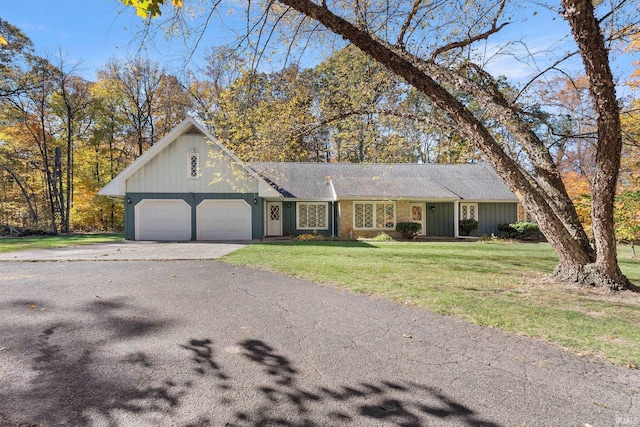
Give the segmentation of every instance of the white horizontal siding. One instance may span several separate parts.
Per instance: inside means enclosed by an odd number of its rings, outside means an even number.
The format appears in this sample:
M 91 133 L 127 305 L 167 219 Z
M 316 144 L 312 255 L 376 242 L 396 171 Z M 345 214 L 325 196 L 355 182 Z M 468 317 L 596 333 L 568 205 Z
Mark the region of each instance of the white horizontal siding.
M 257 183 L 255 178 L 249 175 L 241 165 L 237 164 L 217 147 L 206 143 L 205 137 L 201 135 L 189 134 L 184 134 L 168 145 L 152 159 L 127 179 L 127 192 L 138 193 L 248 193 L 257 192 Z M 188 157 L 192 150 L 199 153 L 200 170 L 201 174 L 200 179 L 189 179 L 189 168 Z

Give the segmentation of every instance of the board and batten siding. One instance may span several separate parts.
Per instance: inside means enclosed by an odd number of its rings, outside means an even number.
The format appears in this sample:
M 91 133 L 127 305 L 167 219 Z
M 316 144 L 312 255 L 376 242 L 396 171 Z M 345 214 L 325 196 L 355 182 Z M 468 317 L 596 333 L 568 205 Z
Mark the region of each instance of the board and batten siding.
M 499 236 L 498 225 L 517 221 L 517 205 L 516 201 L 511 203 L 478 203 L 478 229 L 472 234 L 476 236 L 489 235 L 493 234 Z
M 242 165 L 236 163 L 218 147 L 207 143 L 205 137 L 200 134 L 183 134 L 174 140 L 152 159 L 127 179 L 126 188 L 126 193 L 258 193 L 258 184 L 256 178 L 248 173 Z M 189 157 L 190 153 L 198 153 L 200 177 L 196 179 L 189 179 Z
M 259 201 L 257 193 L 249 194 L 227 193 L 164 193 L 127 193 L 124 205 L 125 209 L 124 214 L 124 238 L 128 240 L 135 240 L 135 208 L 136 204 L 145 199 L 175 199 L 184 200 L 191 208 L 191 240 L 196 240 L 196 207 L 204 200 L 241 199 L 251 206 L 252 210 L 252 239 L 259 239 L 263 237 L 263 216 L 262 203 Z
M 434 202 L 426 202 L 426 237 L 454 237 L 454 203 Z

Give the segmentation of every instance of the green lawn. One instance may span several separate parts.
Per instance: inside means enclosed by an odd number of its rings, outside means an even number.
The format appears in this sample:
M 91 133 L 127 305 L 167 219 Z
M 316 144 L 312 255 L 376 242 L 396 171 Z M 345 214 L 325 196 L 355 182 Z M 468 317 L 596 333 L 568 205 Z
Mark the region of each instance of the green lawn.
M 640 295 L 631 293 L 615 294 L 556 283 L 548 278 L 558 259 L 547 243 L 439 242 L 303 242 L 293 241 L 254 244 L 226 256 L 224 260 L 231 263 L 276 271 L 318 282 L 345 287 L 357 292 L 380 295 L 399 302 L 424 308 L 437 313 L 462 317 L 476 324 L 502 328 L 520 334 L 542 337 L 581 354 L 599 356 L 619 364 L 640 366 Z M 634 283 L 640 283 L 640 259 L 633 259 L 629 248 L 621 247 L 620 262 L 623 271 Z
M 44 249 L 97 243 L 114 242 L 123 240 L 123 234 L 114 234 L 103 233 L 99 234 L 76 234 L 52 236 L 39 236 L 12 238 L 0 238 L 0 253 L 36 249 Z

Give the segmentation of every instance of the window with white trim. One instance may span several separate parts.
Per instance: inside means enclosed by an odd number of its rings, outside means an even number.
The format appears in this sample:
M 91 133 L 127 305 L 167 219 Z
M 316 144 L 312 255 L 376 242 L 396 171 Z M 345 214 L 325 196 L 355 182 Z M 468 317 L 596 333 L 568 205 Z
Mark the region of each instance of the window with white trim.
M 380 229 L 395 230 L 396 225 L 395 208 L 395 203 L 391 202 L 354 202 L 354 229 Z
M 328 229 L 328 205 L 325 201 L 320 203 L 296 203 L 297 215 L 297 229 L 315 229 L 317 230 Z
M 191 179 L 199 179 L 200 175 L 199 170 L 199 153 L 195 153 L 193 152 L 188 154 L 188 178 Z
M 477 221 L 478 219 L 478 203 L 460 203 L 460 220 L 473 219 Z

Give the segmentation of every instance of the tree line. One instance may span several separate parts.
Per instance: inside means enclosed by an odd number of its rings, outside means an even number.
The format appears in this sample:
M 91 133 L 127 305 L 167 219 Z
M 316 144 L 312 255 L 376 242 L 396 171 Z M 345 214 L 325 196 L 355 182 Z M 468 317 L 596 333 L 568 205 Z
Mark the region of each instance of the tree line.
M 477 162 L 481 156 L 423 96 L 352 47 L 343 48 L 313 68 L 302 68 L 292 65 L 274 73 L 252 70 L 245 59 L 225 47 L 212 49 L 202 70 L 185 72 L 181 77 L 167 72 L 159 63 L 143 58 L 111 59 L 97 71 L 95 81 L 86 80 L 78 73 L 79 65 L 70 63 L 62 53 L 48 58 L 37 55 L 30 39 L 18 28 L 5 21 L 0 21 L 0 33 L 8 42 L 0 48 L 3 62 L 0 66 L 0 223 L 57 232 L 120 229 L 124 219 L 120 202 L 97 196 L 97 191 L 188 115 L 198 118 L 220 140 L 246 161 L 357 162 Z

